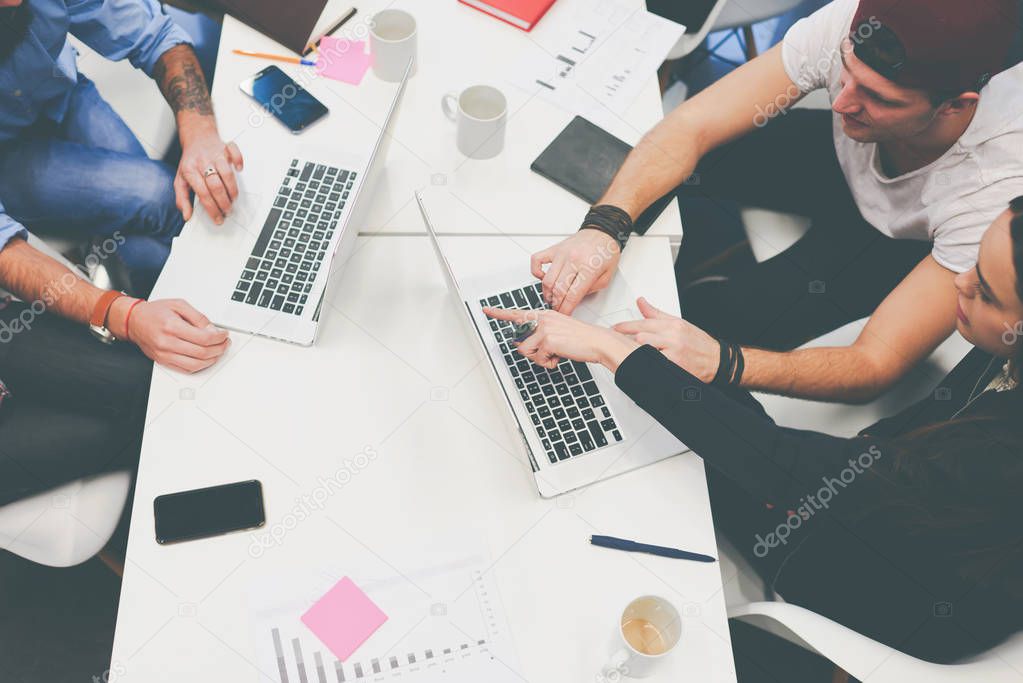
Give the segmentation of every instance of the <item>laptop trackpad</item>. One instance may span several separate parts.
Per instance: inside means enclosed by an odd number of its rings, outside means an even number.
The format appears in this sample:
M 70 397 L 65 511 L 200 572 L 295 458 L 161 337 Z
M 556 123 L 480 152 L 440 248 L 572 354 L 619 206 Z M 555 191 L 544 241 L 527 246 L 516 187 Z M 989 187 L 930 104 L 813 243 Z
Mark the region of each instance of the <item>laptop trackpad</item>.
M 623 274 L 619 272 L 608 287 L 601 291 L 587 296 L 576 309 L 574 317 L 583 321 L 605 327 L 609 327 L 618 323 L 643 318 L 636 305 L 636 297 Z

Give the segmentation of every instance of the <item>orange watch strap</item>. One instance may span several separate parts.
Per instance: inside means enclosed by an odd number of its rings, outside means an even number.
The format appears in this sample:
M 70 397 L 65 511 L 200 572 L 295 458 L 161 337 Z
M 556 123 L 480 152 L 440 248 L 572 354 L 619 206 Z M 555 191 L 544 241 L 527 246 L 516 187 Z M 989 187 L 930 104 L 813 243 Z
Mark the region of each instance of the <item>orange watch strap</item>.
M 97 327 L 106 327 L 106 321 L 109 310 L 115 300 L 124 295 L 121 291 L 111 290 L 104 293 L 97 302 L 93 310 L 90 320 L 90 325 Z

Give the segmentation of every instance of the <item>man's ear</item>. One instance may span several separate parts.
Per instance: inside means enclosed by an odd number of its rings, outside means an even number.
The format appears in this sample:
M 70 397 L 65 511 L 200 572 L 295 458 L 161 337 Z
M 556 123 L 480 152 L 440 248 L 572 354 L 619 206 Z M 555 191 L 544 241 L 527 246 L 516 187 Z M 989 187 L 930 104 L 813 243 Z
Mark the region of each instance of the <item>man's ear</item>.
M 975 108 L 980 98 L 979 93 L 968 91 L 945 101 L 938 107 L 938 115 L 957 115 Z

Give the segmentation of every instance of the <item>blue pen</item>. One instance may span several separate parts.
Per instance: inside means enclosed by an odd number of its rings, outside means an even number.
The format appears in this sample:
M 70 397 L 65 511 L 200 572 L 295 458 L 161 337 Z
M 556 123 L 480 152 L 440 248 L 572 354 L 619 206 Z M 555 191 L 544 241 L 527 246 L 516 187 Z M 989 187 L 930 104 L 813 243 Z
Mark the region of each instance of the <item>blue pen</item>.
M 716 558 L 706 555 L 677 549 L 640 543 L 608 536 L 592 535 L 591 540 L 592 545 L 631 552 L 640 552 L 668 558 L 689 560 L 700 562 L 715 562 Z

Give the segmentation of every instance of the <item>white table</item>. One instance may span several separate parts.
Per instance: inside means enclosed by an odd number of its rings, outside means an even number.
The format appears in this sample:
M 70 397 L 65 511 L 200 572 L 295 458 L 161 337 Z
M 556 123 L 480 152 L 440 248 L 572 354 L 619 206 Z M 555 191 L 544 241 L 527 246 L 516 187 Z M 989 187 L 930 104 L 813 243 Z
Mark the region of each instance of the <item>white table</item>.
M 410 232 L 362 236 L 345 270 L 332 282 L 318 344 L 304 348 L 235 333 L 231 350 L 216 367 L 191 377 L 158 368 L 154 371 L 111 665 L 112 681 L 278 681 L 272 667 L 263 667 L 250 629 L 254 583 L 324 567 L 366 566 L 367 561 L 399 576 L 414 570 L 408 551 L 440 538 L 480 538 L 492 563 L 486 574 L 501 595 L 517 657 L 516 671 L 526 682 L 595 680 L 607 659 L 620 609 L 633 597 L 652 592 L 669 598 L 683 614 L 684 642 L 655 680 L 735 681 L 719 566 L 620 553 L 589 546 L 588 535 L 601 533 L 714 553 L 714 541 L 702 461 L 688 453 L 551 500 L 539 498 L 520 443 L 496 401 L 494 386 L 458 321 L 438 264 L 416 213 L 404 210 L 369 233 Z M 152 500 L 164 493 L 253 478 L 263 482 L 268 532 L 283 527 L 302 498 L 323 491 L 323 479 L 368 447 L 376 455 L 368 465 L 277 542 L 254 556 L 252 533 L 241 533 L 164 547 L 154 541 Z M 481 206 L 450 225 L 459 244 L 451 251 L 480 264 L 527 266 L 527 255 L 560 237 L 550 224 L 541 226 L 543 235 L 499 234 L 519 205 L 500 207 L 461 169 L 448 173 L 448 185 Z M 658 236 L 634 239 L 621 262 L 632 286 L 663 307 L 678 310 L 667 232 L 678 231 L 677 213 L 661 218 Z M 548 214 L 577 220 L 582 206 L 520 165 L 489 172 Z M 214 92 L 220 120 L 239 115 L 234 82 L 260 66 L 252 59 L 242 68 L 222 52 Z M 456 22 L 471 24 L 480 42 L 515 41 L 510 29 L 451 1 L 432 8 Z M 557 127 L 543 117 L 567 115 L 544 108 L 529 115 L 537 130 L 509 130 L 509 155 L 520 145 L 537 151 Z M 419 129 L 405 118 L 398 134 L 441 163 L 458 163 L 428 136 L 440 123 L 431 119 Z M 175 296 L 192 275 L 187 257 L 172 254 L 153 297 Z M 407 173 L 400 156 L 388 164 L 392 201 L 424 183 L 421 172 Z M 355 104 L 368 107 L 386 101 L 386 89 L 369 77 L 358 90 L 331 84 Z M 409 93 L 410 109 L 438 99 L 423 68 Z M 273 47 L 228 18 L 221 50 L 244 33 L 246 49 Z M 243 145 L 284 134 L 269 124 L 238 139 Z M 362 648 L 377 653 L 397 644 L 373 636 Z M 659 114 L 652 101 L 645 109 L 651 123 Z M 432 29 L 425 28 L 423 52 L 429 52 Z M 341 98 L 328 102 L 337 115 Z
M 531 163 L 572 118 L 572 114 L 541 99 L 530 96 L 503 79 L 509 55 L 516 55 L 530 35 L 452 0 L 371 0 L 358 3 L 359 12 L 344 29 L 356 37 L 378 7 L 404 8 L 416 15 L 419 31 L 419 70 L 409 83 L 395 127 L 387 171 L 361 233 L 424 233 L 424 229 L 412 198 L 414 190 L 428 186 L 449 190 L 458 213 L 450 220 L 438 221 L 457 232 L 465 221 L 481 215 L 487 219 L 480 225 L 487 233 L 559 235 L 575 230 L 586 212 L 587 204 L 528 170 Z M 355 138 L 378 131 L 395 85 L 377 80 L 370 70 L 359 87 L 316 76 L 313 68 L 235 55 L 230 51 L 235 48 L 278 54 L 291 54 L 283 46 L 228 16 L 224 23 L 212 93 L 222 134 L 237 141 L 242 150 L 301 144 L 333 146 L 344 142 L 337 131 L 344 130 Z M 477 83 L 499 86 L 510 102 L 505 151 L 496 158 L 482 161 L 467 159 L 456 150 L 454 125 L 442 113 L 440 103 L 443 94 Z M 261 123 L 258 106 L 239 90 L 238 84 L 271 63 L 280 67 L 331 109 L 328 119 L 296 137 L 272 119 Z M 609 114 L 607 129 L 632 145 L 663 116 L 656 77 L 651 77 L 644 91 L 623 119 Z M 681 238 L 681 224 L 677 204 L 674 200 L 647 233 Z
M 702 461 L 689 453 L 597 484 L 552 501 L 539 498 L 518 441 L 502 417 L 483 367 L 459 324 L 436 258 L 423 236 L 363 236 L 348 267 L 333 285 L 320 339 L 314 347 L 302 348 L 237 334 L 227 357 L 212 371 L 191 376 L 155 371 L 134 507 L 111 669 L 122 672 L 119 681 L 272 680 L 273 670 L 260 677 L 248 626 L 250 585 L 260 577 L 340 563 L 353 554 L 372 554 L 400 566 L 403 549 L 469 527 L 486 538 L 525 681 L 594 680 L 609 650 L 617 613 L 630 598 L 649 592 L 666 596 L 684 613 L 684 643 L 659 680 L 734 681 L 719 566 L 618 553 L 589 546 L 588 535 L 602 533 L 715 552 Z M 160 547 L 153 538 L 152 501 L 158 494 L 250 478 L 263 482 L 268 529 L 282 523 L 300 497 L 369 445 L 378 455 L 370 465 L 262 557 L 251 557 L 252 534 L 234 534 L 197 542 Z M 648 237 L 631 244 L 622 262 L 634 287 L 667 306 L 674 290 L 667 239 Z M 523 254 L 545 241 L 542 237 L 464 237 L 497 265 L 522 262 Z M 188 273 L 171 263 L 157 294 L 174 295 L 173 280 Z

